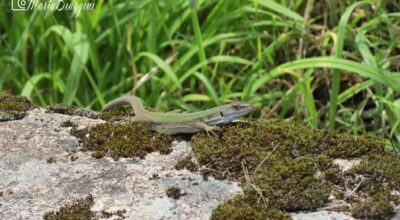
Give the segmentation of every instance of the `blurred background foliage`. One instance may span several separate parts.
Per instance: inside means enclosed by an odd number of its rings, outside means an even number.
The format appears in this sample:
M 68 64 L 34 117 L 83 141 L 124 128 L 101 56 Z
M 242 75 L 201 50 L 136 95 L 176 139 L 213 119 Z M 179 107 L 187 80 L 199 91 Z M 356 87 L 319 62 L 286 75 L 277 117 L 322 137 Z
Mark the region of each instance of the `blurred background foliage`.
M 75 19 L 69 11 L 11 11 L 12 0 L 0 2 L 0 90 L 27 96 L 37 104 L 42 106 L 52 103 L 72 104 L 98 110 L 108 101 L 127 93 L 135 94 L 143 99 L 146 105 L 161 110 L 180 108 L 195 111 L 237 100 L 251 103 L 257 107 L 253 117 L 269 117 L 290 118 L 316 128 L 330 128 L 356 135 L 369 133 L 386 138 L 397 144 L 400 138 L 400 3 L 396 0 L 357 1 L 353 0 L 145 0 L 120 1 L 112 0 L 97 0 L 93 11 L 82 11 Z

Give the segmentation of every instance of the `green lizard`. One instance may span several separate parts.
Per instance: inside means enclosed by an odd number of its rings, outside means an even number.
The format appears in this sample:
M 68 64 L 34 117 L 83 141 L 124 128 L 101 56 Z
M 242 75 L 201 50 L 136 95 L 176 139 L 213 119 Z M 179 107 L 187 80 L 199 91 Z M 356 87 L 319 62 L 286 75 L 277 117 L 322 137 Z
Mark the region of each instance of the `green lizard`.
M 201 131 L 204 131 L 213 133 L 214 130 L 219 129 L 215 125 L 228 123 L 242 116 L 247 114 L 253 110 L 253 107 L 249 104 L 237 102 L 220 106 L 210 109 L 202 111 L 190 113 L 183 112 L 181 113 L 175 111 L 162 113 L 163 112 L 151 112 L 146 110 L 143 106 L 140 99 L 134 96 L 123 96 L 110 102 L 103 107 L 102 111 L 108 110 L 117 106 L 128 104 L 132 107 L 135 115 L 131 121 L 143 123 L 146 127 L 159 133 L 169 134 L 188 133 L 193 133 Z

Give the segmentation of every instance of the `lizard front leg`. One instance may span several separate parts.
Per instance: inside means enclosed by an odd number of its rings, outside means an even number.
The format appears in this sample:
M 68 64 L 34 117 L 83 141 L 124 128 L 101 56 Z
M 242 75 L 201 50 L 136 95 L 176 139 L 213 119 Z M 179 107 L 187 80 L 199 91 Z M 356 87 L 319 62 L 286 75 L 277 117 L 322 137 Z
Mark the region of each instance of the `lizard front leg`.
M 220 128 L 216 126 L 210 126 L 203 122 L 198 122 L 200 121 L 193 123 L 193 126 L 199 129 L 206 131 L 208 136 L 209 136 L 209 133 L 213 133 L 211 134 L 215 135 L 214 131 L 216 130 L 220 130 Z

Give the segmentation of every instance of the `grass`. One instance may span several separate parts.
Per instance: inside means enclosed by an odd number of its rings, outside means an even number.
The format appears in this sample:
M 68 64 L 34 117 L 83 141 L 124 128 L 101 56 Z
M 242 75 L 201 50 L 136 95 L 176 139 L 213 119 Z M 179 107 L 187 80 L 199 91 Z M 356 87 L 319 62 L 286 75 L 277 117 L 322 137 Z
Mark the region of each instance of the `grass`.
M 254 104 L 257 108 L 253 117 L 269 117 L 292 118 L 314 128 L 329 128 L 357 135 L 368 133 L 386 138 L 399 147 L 400 135 L 400 44 L 399 31 L 400 3 L 394 0 L 366 1 L 263 0 L 233 1 L 180 0 L 106 1 L 99 0 L 92 11 L 82 11 L 77 18 L 71 18 L 70 11 L 11 11 L 11 1 L 1 1 L 0 9 L 0 90 L 29 97 L 37 104 L 43 106 L 53 103 L 72 104 L 99 110 L 107 101 L 129 92 L 143 98 L 147 105 L 159 110 L 181 109 L 194 110 L 203 109 L 235 100 L 240 100 Z

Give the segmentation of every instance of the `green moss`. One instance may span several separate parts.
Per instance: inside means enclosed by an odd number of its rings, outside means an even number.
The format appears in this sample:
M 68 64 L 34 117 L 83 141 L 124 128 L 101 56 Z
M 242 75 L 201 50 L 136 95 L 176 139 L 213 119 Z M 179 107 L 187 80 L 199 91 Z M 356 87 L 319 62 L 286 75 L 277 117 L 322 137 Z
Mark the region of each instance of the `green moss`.
M 61 127 L 76 127 L 76 126 L 72 121 L 68 120 L 65 121 L 60 124 Z
M 77 109 L 78 108 L 74 106 L 70 106 L 62 104 L 52 104 L 47 106 L 46 109 L 48 113 L 55 113 L 69 115 L 74 115 L 74 113 Z
M 333 165 L 333 166 L 328 169 L 327 168 L 324 172 L 323 171 L 325 180 L 326 180 L 332 183 L 336 184 L 340 184 L 342 180 L 342 172 L 338 165 Z
M 388 217 L 394 211 L 390 203 L 392 202 L 398 205 L 399 203 L 399 197 L 391 195 L 391 191 L 400 191 L 400 157 L 390 152 L 385 152 L 381 154 L 376 153 L 368 156 L 358 165 L 346 172 L 346 177 L 348 181 L 348 187 L 354 188 L 358 186 L 358 189 L 351 199 L 353 207 L 352 213 L 356 218 L 373 219 L 383 219 Z M 361 175 L 364 178 L 360 178 Z
M 92 196 L 91 195 L 83 199 L 79 199 L 72 202 L 72 203 L 60 208 L 58 211 L 50 212 L 45 213 L 43 217 L 46 220 L 67 220 L 71 219 L 78 220 L 85 220 L 90 219 L 94 217 L 94 213 L 90 211 L 90 208 L 94 205 L 94 201 Z
M 238 195 L 224 203 L 220 205 L 215 209 L 214 209 L 212 213 L 211 220 L 223 220 L 227 219 L 236 220 L 262 220 L 266 219 L 283 220 L 290 219 L 289 214 L 284 212 L 277 209 L 268 209 L 262 204 L 258 202 L 251 201 L 247 198 Z
M 314 176 L 315 172 L 315 169 L 313 161 L 307 158 L 300 158 L 283 160 L 273 157 L 259 174 L 255 175 L 252 179 L 252 185 L 254 185 L 258 188 L 249 185 L 245 186 L 245 193 L 254 197 L 255 201 L 259 196 L 257 191 L 261 191 L 268 207 L 274 208 L 287 211 L 312 210 L 322 206 L 327 201 L 330 190 L 330 184 L 319 180 Z
M 280 155 L 283 158 L 293 158 L 302 156 L 314 158 L 324 154 L 331 162 L 333 158 L 352 158 L 375 152 L 383 152 L 383 141 L 379 139 L 364 136 L 356 138 L 349 135 L 339 134 L 322 130 L 317 130 L 303 127 L 292 122 L 285 122 L 277 120 L 252 120 L 245 123 L 237 123 L 222 127 L 222 135 L 210 137 L 203 133 L 196 134 L 192 139 L 192 144 L 195 155 L 200 165 L 205 165 L 209 168 L 216 170 L 216 178 L 223 178 L 222 174 L 229 170 L 229 176 L 235 178 L 239 178 L 243 176 L 243 171 L 242 162 L 250 172 L 275 148 L 274 154 Z
M 188 156 L 184 158 L 180 160 L 179 160 L 175 166 L 175 169 L 179 170 L 187 168 L 186 169 L 193 172 L 197 170 L 197 165 L 192 161 L 192 157 L 190 156 Z
M 126 210 L 124 209 L 120 210 L 118 210 L 116 211 L 110 212 L 103 210 L 99 213 L 96 213 L 96 218 L 94 219 L 125 219 L 125 218 L 124 214 L 125 216 Z M 113 218 L 114 217 L 116 218 Z
M 390 193 L 385 192 L 387 193 L 380 193 L 376 194 L 362 202 L 358 202 L 353 205 L 352 214 L 355 217 L 361 219 L 385 219 L 393 213 L 393 209 L 391 205 L 390 204 L 390 197 L 391 197 Z
M 186 193 L 182 192 L 183 191 L 179 188 L 175 186 L 173 186 L 168 188 L 167 188 L 166 192 L 167 196 L 174 199 L 178 199 L 182 196 L 186 195 Z
M 26 111 L 33 107 L 33 105 L 26 97 L 20 96 L 13 96 L 7 93 L 2 92 L 4 93 L 0 93 L 0 121 L 17 120 L 22 118 L 26 115 Z
M 119 106 L 106 111 L 102 112 L 99 113 L 99 118 L 107 121 L 110 120 L 114 119 L 118 119 L 122 117 L 124 118 L 129 117 L 133 117 L 134 115 L 134 113 L 131 107 L 129 106 Z
M 360 175 L 367 177 L 364 181 L 362 185 L 363 190 L 369 192 L 372 194 L 388 190 L 388 189 L 400 191 L 400 158 L 399 156 L 389 152 L 387 152 L 380 154 L 372 154 L 367 157 L 358 165 L 349 170 L 346 174 L 348 177 L 353 179 L 354 184 L 357 184 L 356 177 Z
M 71 134 L 77 137 L 83 144 L 86 149 L 93 151 L 92 156 L 98 158 L 105 156 L 109 156 L 115 159 L 122 157 L 139 157 L 143 158 L 147 153 L 158 151 L 162 154 L 166 154 L 172 152 L 171 144 L 173 140 L 171 136 L 167 135 L 162 135 L 148 130 L 137 123 L 112 123 L 108 122 L 80 130 L 72 129 Z
M 267 210 L 274 210 L 274 214 L 288 218 L 287 212 L 308 211 L 323 207 L 331 193 L 339 198 L 343 198 L 349 190 L 344 184 L 352 184 L 347 181 L 350 174 L 344 174 L 338 165 L 333 162 L 336 158 L 348 159 L 355 158 L 364 158 L 366 164 L 373 162 L 373 158 L 367 155 L 379 155 L 389 161 L 386 165 L 379 163 L 374 166 L 360 164 L 361 166 L 370 167 L 371 174 L 368 170 L 356 171 L 365 175 L 375 175 L 392 190 L 396 189 L 395 184 L 400 185 L 397 178 L 400 170 L 389 166 L 400 167 L 395 161 L 392 153 L 389 159 L 384 151 L 382 139 L 364 136 L 356 137 L 323 130 L 317 130 L 303 127 L 292 122 L 285 122 L 277 120 L 250 120 L 242 123 L 234 123 L 221 127 L 220 135 L 211 136 L 201 133 L 194 135 L 192 140 L 193 151 L 200 166 L 204 166 L 209 170 L 213 170 L 213 175 L 218 179 L 230 178 L 244 182 L 244 196 L 237 196 L 218 207 L 213 213 L 212 219 L 280 219 Z M 361 187 L 356 193 L 357 195 L 368 194 L 367 188 Z M 249 177 L 244 179 L 245 170 Z

